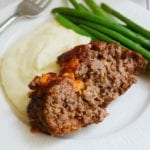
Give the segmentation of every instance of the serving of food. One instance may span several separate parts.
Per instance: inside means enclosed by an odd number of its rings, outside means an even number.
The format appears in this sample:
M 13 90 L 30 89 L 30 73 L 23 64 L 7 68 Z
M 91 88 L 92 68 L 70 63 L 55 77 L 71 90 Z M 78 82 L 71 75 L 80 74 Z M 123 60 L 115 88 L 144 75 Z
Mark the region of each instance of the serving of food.
M 1 70 L 0 70 L 3 92 L 8 100 L 10 105 L 16 112 L 17 116 L 26 123 L 34 133 L 41 132 L 56 137 L 60 137 L 68 135 L 84 128 L 90 125 L 96 124 L 101 127 L 103 121 L 111 115 L 107 110 L 111 103 L 117 102 L 118 97 L 128 94 L 128 89 L 138 81 L 138 75 L 148 72 L 150 59 L 150 31 L 140 25 L 127 17 L 107 4 L 103 3 L 97 3 L 93 0 L 85 0 L 81 3 L 76 0 L 68 0 L 70 6 L 62 7 L 54 7 L 51 12 L 53 16 L 52 19 L 44 23 L 32 31 L 19 38 L 3 55 L 1 61 Z
M 147 65 L 147 61 L 140 55 L 127 49 L 123 49 L 118 45 L 114 44 L 110 44 L 103 42 L 94 42 L 86 45 L 78 46 L 67 52 L 58 57 L 58 63 L 60 66 L 60 71 L 56 74 L 52 72 L 45 74 L 41 76 L 36 76 L 33 80 L 29 85 L 30 89 L 33 90 L 29 95 L 31 100 L 28 106 L 28 113 L 32 127 L 32 128 L 57 136 L 62 136 L 77 130 L 90 124 L 95 123 L 101 122 L 107 115 L 106 108 L 112 101 L 120 95 L 124 93 L 136 80 L 135 74 L 145 71 Z

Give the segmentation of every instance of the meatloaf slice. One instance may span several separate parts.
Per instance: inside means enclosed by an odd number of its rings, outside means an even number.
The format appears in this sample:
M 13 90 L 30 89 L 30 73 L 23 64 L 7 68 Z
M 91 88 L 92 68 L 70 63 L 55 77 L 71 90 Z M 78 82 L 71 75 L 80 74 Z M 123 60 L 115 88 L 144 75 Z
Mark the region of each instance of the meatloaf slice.
M 68 134 L 74 131 L 93 123 L 97 123 L 102 121 L 105 117 L 107 114 L 104 108 L 99 107 L 99 103 L 95 101 L 94 105 L 91 105 L 90 102 L 84 100 L 84 94 L 82 90 L 84 88 L 84 84 L 82 81 L 78 80 L 74 80 L 70 78 L 65 76 L 53 78 L 53 75 L 50 73 L 43 75 L 40 77 L 35 77 L 35 78 L 30 84 L 30 88 L 36 90 L 30 94 L 30 98 L 32 99 L 28 107 L 28 113 L 30 118 L 30 122 L 33 129 L 39 130 L 46 133 L 51 134 L 55 136 L 62 136 L 66 134 Z
M 90 88 L 91 90 L 91 86 L 95 86 L 99 88 L 99 95 L 97 99 L 100 103 L 102 107 L 105 107 L 117 97 L 127 91 L 127 90 L 132 84 L 136 82 L 136 75 L 146 70 L 147 65 L 147 61 L 145 60 L 143 56 L 126 48 L 122 48 L 117 44 L 109 44 L 105 42 L 93 42 L 86 45 L 81 45 L 74 48 L 58 57 L 58 64 L 61 66 L 60 75 L 64 74 L 66 72 L 70 72 L 74 75 L 75 79 L 79 79 L 84 81 L 86 90 L 84 92 L 86 96 L 86 100 L 89 101 L 94 101 L 95 97 L 90 96 L 89 93 L 91 93 Z M 71 61 L 74 60 L 73 62 Z
M 105 108 L 111 102 L 117 97 L 125 92 L 132 84 L 136 82 L 136 75 L 146 70 L 147 62 L 141 55 L 124 48 L 122 48 L 117 44 L 110 44 L 103 42 L 93 42 L 86 45 L 81 45 L 74 48 L 58 57 L 58 63 L 60 66 L 60 71 L 58 75 L 54 73 L 48 73 L 41 76 L 37 76 L 31 82 L 29 86 L 32 91 L 29 96 L 31 100 L 28 106 L 27 110 L 31 125 L 33 129 L 37 129 L 43 132 L 57 136 L 63 136 L 90 124 L 101 122 L 107 115 Z

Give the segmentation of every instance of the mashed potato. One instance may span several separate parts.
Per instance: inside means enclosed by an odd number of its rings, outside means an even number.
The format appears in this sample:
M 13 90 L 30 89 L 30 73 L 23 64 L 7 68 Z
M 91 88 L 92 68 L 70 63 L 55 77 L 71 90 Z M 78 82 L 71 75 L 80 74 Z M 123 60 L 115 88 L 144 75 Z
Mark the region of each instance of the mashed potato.
M 61 26 L 54 21 L 52 21 L 44 24 L 39 27 L 34 31 L 28 34 L 17 40 L 15 44 L 4 54 L 1 65 L 1 74 L 2 84 L 5 92 L 12 106 L 16 109 L 20 116 L 25 117 L 22 119 L 27 119 L 26 109 L 29 102 L 28 93 L 29 92 L 28 85 L 35 75 L 41 74 L 43 73 L 52 71 L 57 72 L 58 68 L 56 61 L 57 56 L 76 45 L 89 43 L 90 38 L 84 37 L 77 34 L 71 30 L 66 29 Z

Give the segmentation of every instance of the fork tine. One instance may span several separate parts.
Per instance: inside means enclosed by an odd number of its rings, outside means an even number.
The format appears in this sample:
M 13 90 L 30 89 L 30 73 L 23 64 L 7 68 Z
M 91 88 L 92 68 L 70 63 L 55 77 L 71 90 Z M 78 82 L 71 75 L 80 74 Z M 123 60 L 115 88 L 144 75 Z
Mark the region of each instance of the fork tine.
M 40 5 L 41 8 L 44 8 L 48 6 L 51 1 L 52 0 L 41 0 L 39 4 L 37 5 Z

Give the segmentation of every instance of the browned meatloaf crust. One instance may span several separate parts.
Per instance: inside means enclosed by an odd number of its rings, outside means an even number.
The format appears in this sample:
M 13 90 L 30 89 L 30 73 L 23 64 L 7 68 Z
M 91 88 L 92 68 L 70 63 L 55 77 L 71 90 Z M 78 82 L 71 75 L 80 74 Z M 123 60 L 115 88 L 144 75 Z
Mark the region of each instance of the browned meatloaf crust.
M 108 44 L 104 42 L 93 42 L 91 43 L 86 45 L 78 46 L 67 52 L 58 57 L 58 62 L 61 67 L 60 74 L 60 75 L 65 73 L 66 72 L 73 72 L 75 79 L 79 79 L 85 82 L 85 90 L 84 92 L 86 96 L 86 100 L 91 102 L 95 102 L 95 97 L 90 93 L 93 93 L 91 87 L 98 87 L 99 90 L 98 90 L 96 98 L 98 100 L 102 107 L 106 107 L 109 103 L 117 97 L 125 92 L 132 84 L 136 82 L 136 75 L 145 70 L 147 65 L 147 61 L 139 54 L 129 50 L 130 49 L 122 48 L 116 44 Z M 72 60 L 76 60 L 73 63 L 77 65 L 73 67 L 69 66 L 72 62 Z
M 107 113 L 105 109 L 107 105 L 117 97 L 125 92 L 132 84 L 136 82 L 136 75 L 146 70 L 147 62 L 141 55 L 129 50 L 125 48 L 121 48 L 118 44 L 110 44 L 103 42 L 93 42 L 86 45 L 78 46 L 65 53 L 58 57 L 58 63 L 60 66 L 60 71 L 58 75 L 54 73 L 49 73 L 45 74 L 40 77 L 36 76 L 29 86 L 32 91 L 30 94 L 30 98 L 31 100 L 28 106 L 28 113 L 30 121 L 32 127 L 46 133 L 51 134 L 55 136 L 62 136 L 70 133 L 81 128 L 93 123 L 97 123 L 102 121 L 107 115 Z

